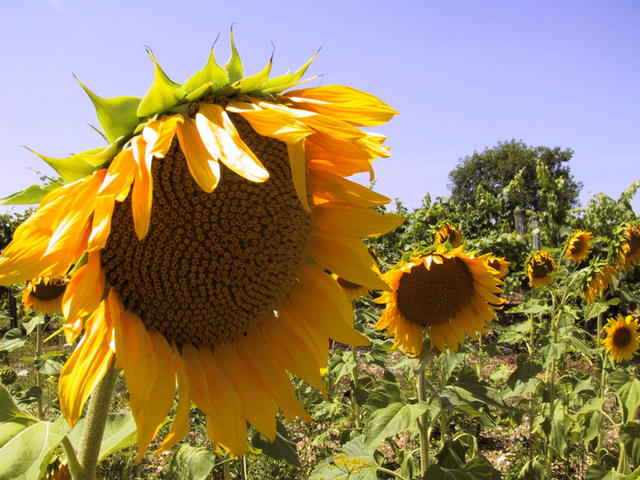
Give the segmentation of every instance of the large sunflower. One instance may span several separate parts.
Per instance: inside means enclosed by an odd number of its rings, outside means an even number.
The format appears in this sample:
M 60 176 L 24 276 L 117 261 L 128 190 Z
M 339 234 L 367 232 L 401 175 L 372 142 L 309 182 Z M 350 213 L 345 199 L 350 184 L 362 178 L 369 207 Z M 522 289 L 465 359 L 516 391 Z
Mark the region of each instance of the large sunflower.
M 602 328 L 606 334 L 605 338 L 600 340 L 602 345 L 602 349 L 609 352 L 611 359 L 617 362 L 621 362 L 624 360 L 631 360 L 635 354 L 640 350 L 640 334 L 638 320 L 629 315 L 625 317 L 619 313 L 617 318 L 608 318 L 608 324 Z
M 569 259 L 576 264 L 588 256 L 592 248 L 591 240 L 594 238 L 591 232 L 587 232 L 580 230 L 572 234 L 567 243 L 566 252 Z
M 616 268 L 620 271 L 625 270 L 640 262 L 640 226 L 632 224 L 625 226 L 621 233 L 621 241 L 618 249 L 616 261 Z
M 527 263 L 527 271 L 530 287 L 544 287 L 550 284 L 552 280 L 551 273 L 556 270 L 556 262 L 547 251 L 541 250 L 530 257 Z
M 423 334 L 427 334 L 436 348 L 443 352 L 447 348 L 457 352 L 459 342 L 463 342 L 465 333 L 476 338 L 476 332 L 486 333 L 485 326 L 494 316 L 494 309 L 505 301 L 497 296 L 502 290 L 498 286 L 501 282 L 487 265 L 488 254 L 476 257 L 471 253 L 465 253 L 462 247 L 447 252 L 442 246 L 436 253 L 412 258 L 409 262 L 402 262 L 380 277 L 389 284 L 390 290 L 373 301 L 387 305 L 376 325 L 377 330 L 388 328 L 387 337 L 395 336 L 393 348 L 402 345 L 405 353 L 420 354 L 423 346 Z
M 326 271 L 368 288 L 387 288 L 375 273 L 375 263 L 360 239 L 389 231 L 403 221 L 397 215 L 382 215 L 369 207 L 387 203 L 389 199 L 343 177 L 360 172 L 371 172 L 371 160 L 389 155 L 382 136 L 355 127 L 381 125 L 397 113 L 376 97 L 349 87 L 333 85 L 280 93 L 299 82 L 308 64 L 295 73 L 268 79 L 270 63 L 261 73 L 242 79 L 242 67 L 232 42 L 232 58 L 224 68 L 217 65 L 212 53 L 205 67 L 181 85 L 170 81 L 152 57 L 156 72 L 153 85 L 144 98 L 103 99 L 88 91 L 111 146 L 62 160 L 44 157 L 69 183 L 47 193 L 36 212 L 15 231 L 13 240 L 0 256 L 0 282 L 7 284 L 42 276 L 70 276 L 62 307 L 69 340 L 85 332 L 60 374 L 59 394 L 63 416 L 73 425 L 79 418 L 85 401 L 115 359 L 115 367 L 123 370 L 138 431 L 139 460 L 157 433 L 173 403 L 177 383 L 179 401 L 175 418 L 160 450 L 171 448 L 189 432 L 189 413 L 192 401 L 206 414 L 208 438 L 237 455 L 246 450 L 247 420 L 272 441 L 276 434 L 276 413 L 280 407 L 288 418 L 310 416 L 297 402 L 287 371 L 323 391 L 321 371 L 327 364 L 328 338 L 352 345 L 366 345 L 369 341 L 353 329 L 352 310 L 341 289 Z
M 596 297 L 608 288 L 612 280 L 617 276 L 618 272 L 612 265 L 603 265 L 588 282 L 585 292 L 585 297 L 588 304 L 592 304 Z
M 448 242 L 449 242 L 452 247 L 456 248 L 463 244 L 463 238 L 461 234 L 457 228 L 453 225 L 449 223 L 443 223 L 437 230 L 435 234 L 434 241 L 435 245 L 443 245 Z
M 22 298 L 22 302 L 25 309 L 32 308 L 37 313 L 51 315 L 62 312 L 62 301 L 69 279 L 66 275 L 59 278 L 40 277 L 27 282 L 23 290 Z

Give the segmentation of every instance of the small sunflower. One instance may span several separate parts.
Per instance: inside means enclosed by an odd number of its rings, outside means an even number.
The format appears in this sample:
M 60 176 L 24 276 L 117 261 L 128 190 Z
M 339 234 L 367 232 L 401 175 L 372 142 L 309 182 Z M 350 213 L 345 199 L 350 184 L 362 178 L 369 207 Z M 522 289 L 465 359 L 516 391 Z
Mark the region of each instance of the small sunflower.
M 449 242 L 452 247 L 456 248 L 463 244 L 463 238 L 461 234 L 457 228 L 453 225 L 449 223 L 443 223 L 438 229 L 435 234 L 434 243 L 437 245 L 443 245 L 448 242 Z
M 625 227 L 621 233 L 622 239 L 619 246 L 616 261 L 616 268 L 620 271 L 625 270 L 640 262 L 640 226 L 631 224 Z
M 504 278 L 509 268 L 510 262 L 506 261 L 505 257 L 498 257 L 494 255 L 490 255 L 487 260 L 487 266 L 491 268 L 496 271 L 496 276 L 501 279 Z
M 569 238 L 566 249 L 567 255 L 571 261 L 572 261 L 576 264 L 588 256 L 592 248 L 591 240 L 594 238 L 591 232 L 586 232 L 580 230 L 576 232 Z
M 0 283 L 9 284 L 38 277 L 71 276 L 61 305 L 69 341 L 85 332 L 59 375 L 59 395 L 62 414 L 72 426 L 80 418 L 84 402 L 115 360 L 115 367 L 123 370 L 137 427 L 138 462 L 163 424 L 178 389 L 178 406 L 173 424 L 159 449 L 168 450 L 187 435 L 192 401 L 206 415 L 208 438 L 238 456 L 246 450 L 247 421 L 273 442 L 276 435 L 276 414 L 280 408 L 288 419 L 311 417 L 298 403 L 287 371 L 324 392 L 321 372 L 326 368 L 329 338 L 351 345 L 367 345 L 368 340 L 353 329 L 353 312 L 339 285 L 325 271 L 334 272 L 348 281 L 370 288 L 385 289 L 362 239 L 387 232 L 403 222 L 399 216 L 378 214 L 373 208 L 390 200 L 343 177 L 371 170 L 373 159 L 390 156 L 382 135 L 362 131 L 356 127 L 381 125 L 397 113 L 371 94 L 345 86 L 333 85 L 282 92 L 298 83 L 310 62 L 294 73 L 269 79 L 270 62 L 261 73 L 243 78 L 242 66 L 232 39 L 232 58 L 221 68 L 211 53 L 205 67 L 181 85 L 169 80 L 153 58 L 156 79 L 145 97 L 100 98 L 86 88 L 111 146 L 62 159 L 43 157 L 68 182 L 45 195 L 35 213 L 15 231 L 13 240 L 0 255 Z
M 640 350 L 640 335 L 638 319 L 634 319 L 631 315 L 624 317 L 620 313 L 616 318 L 608 318 L 608 324 L 602 328 L 606 334 L 605 338 L 600 340 L 602 349 L 609 352 L 611 359 L 617 362 L 621 362 L 624 360 L 631 360 L 636 353 Z
M 608 288 L 612 280 L 617 276 L 618 272 L 612 265 L 604 265 L 590 280 L 585 291 L 585 297 L 588 304 L 592 304 L 598 295 L 599 295 Z
M 64 276 L 59 278 L 41 277 L 28 281 L 24 288 L 22 296 L 22 302 L 25 309 L 32 308 L 37 313 L 51 315 L 62 312 L 62 303 L 64 294 L 69 280 L 69 276 Z
M 527 263 L 527 271 L 530 287 L 544 287 L 550 284 L 552 280 L 551 273 L 556 270 L 556 263 L 549 253 L 544 250 L 543 249 L 530 257 Z
M 360 297 L 365 296 L 369 293 L 369 288 L 349 281 L 336 274 L 332 274 L 332 276 L 340 286 L 348 299 L 350 301 L 358 300 Z M 375 261 L 374 271 L 380 276 L 380 263 L 377 254 L 373 248 L 369 247 L 369 253 Z
M 502 290 L 498 286 L 501 282 L 487 265 L 488 254 L 477 257 L 470 253 L 464 253 L 463 246 L 447 252 L 441 247 L 436 253 L 412 258 L 409 262 L 403 262 L 381 276 L 391 289 L 373 301 L 387 305 L 375 327 L 379 330 L 388 328 L 386 337 L 395 336 L 393 348 L 402 345 L 405 353 L 420 354 L 423 346 L 423 334 L 427 334 L 436 348 L 444 353 L 446 347 L 458 351 L 458 344 L 463 342 L 465 333 L 476 338 L 476 332 L 486 333 L 485 326 L 494 316 L 494 310 L 505 301 L 497 296 Z

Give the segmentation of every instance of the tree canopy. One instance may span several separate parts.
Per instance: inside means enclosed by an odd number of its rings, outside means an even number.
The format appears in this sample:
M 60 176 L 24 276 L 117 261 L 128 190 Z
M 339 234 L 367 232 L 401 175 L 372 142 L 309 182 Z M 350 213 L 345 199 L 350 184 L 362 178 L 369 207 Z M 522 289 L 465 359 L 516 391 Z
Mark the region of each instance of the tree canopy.
M 451 200 L 462 205 L 476 206 L 477 191 L 480 187 L 493 195 L 499 194 L 521 171 L 522 179 L 520 197 L 522 203 L 521 207 L 529 210 L 542 211 L 545 207 L 542 192 L 544 186 L 540 184 L 538 172 L 542 164 L 555 180 L 562 180 L 563 187 L 561 196 L 557 199 L 560 209 L 566 211 L 577 206 L 578 196 L 583 184 L 575 181 L 567 164 L 572 157 L 574 152 L 570 149 L 550 148 L 544 146 L 532 147 L 520 141 L 513 140 L 506 142 L 500 142 L 496 146 L 460 159 L 456 168 L 449 173 L 451 196 Z

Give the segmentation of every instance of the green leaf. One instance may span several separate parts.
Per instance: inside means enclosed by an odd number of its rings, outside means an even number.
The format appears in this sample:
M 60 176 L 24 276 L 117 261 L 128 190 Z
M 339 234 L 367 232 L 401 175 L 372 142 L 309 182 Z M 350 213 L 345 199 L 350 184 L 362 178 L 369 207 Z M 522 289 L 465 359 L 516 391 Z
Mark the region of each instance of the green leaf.
M 474 480 L 466 471 L 455 469 L 451 469 L 443 468 L 437 465 L 433 464 L 428 467 L 424 477 L 425 479 L 434 480 Z
M 106 147 L 100 147 L 75 154 L 70 158 L 81 160 L 95 167 L 102 167 L 114 157 L 120 147 L 116 142 Z
M 506 384 L 513 390 L 515 390 L 517 385 L 530 383 L 532 379 L 534 384 L 537 383 L 537 375 L 542 372 L 542 364 L 538 361 L 530 359 L 528 355 L 522 355 L 517 358 L 517 367 L 510 376 Z M 520 392 L 518 393 L 522 394 L 525 392 Z
M 232 27 L 230 32 L 231 48 L 231 57 L 228 62 L 224 67 L 228 75 L 229 81 L 231 84 L 239 80 L 243 77 L 243 67 L 236 48 L 233 35 L 233 29 Z
M 545 476 L 545 465 L 536 458 L 527 461 L 523 466 L 520 471 L 518 476 L 518 480 L 542 480 Z
M 625 480 L 626 476 L 616 472 L 615 468 L 611 468 L 611 470 L 607 470 L 601 466 L 597 465 L 590 465 L 587 470 L 586 476 L 586 480 Z
M 77 180 L 89 175 L 95 171 L 95 166 L 89 163 L 82 157 L 75 155 L 65 158 L 55 158 L 46 156 L 35 151 L 27 147 L 30 151 L 38 156 L 48 164 L 61 176 L 65 183 L 69 183 Z
M 137 109 L 137 117 L 146 117 L 167 111 L 176 105 L 184 98 L 186 94 L 179 84 L 172 82 L 158 64 L 152 52 L 147 51 L 154 64 L 155 72 L 154 80 L 152 85 L 141 101 Z
M 40 203 L 45 196 L 50 192 L 60 187 L 61 185 L 55 182 L 51 182 L 43 186 L 39 185 L 32 185 L 21 191 L 12 194 L 0 199 L 0 205 L 23 205 L 36 204 Z
M 46 322 L 43 315 L 37 315 L 33 317 L 28 321 L 23 321 L 23 327 L 24 327 L 26 331 L 26 335 L 30 335 L 33 330 L 38 326 L 36 325 L 42 325 Z
M 631 463 L 636 465 L 640 465 L 640 421 L 635 421 L 625 424 L 620 430 L 620 438 L 624 445 L 627 456 Z
M 567 447 L 566 434 L 566 427 L 562 421 L 562 420 L 558 418 L 551 419 L 551 428 L 549 436 L 549 441 L 551 446 L 558 456 L 562 458 L 564 457 L 564 453 Z M 561 405 L 557 407 L 560 411 L 562 407 Z
M 38 480 L 44 472 L 49 460 L 68 430 L 67 423 L 62 420 L 53 423 L 45 422 L 36 422 L 23 429 L 0 448 L 0 456 L 3 460 L 0 464 L 0 480 Z
M 100 97 L 94 93 L 88 88 L 74 75 L 74 77 L 90 98 L 96 110 L 97 117 L 104 131 L 107 140 L 110 144 L 120 137 L 129 135 L 134 130 L 138 123 L 138 120 L 136 112 L 141 101 L 140 97 L 124 97 L 104 98 Z
M 7 331 L 0 342 L 0 351 L 6 351 L 10 352 L 22 347 L 26 342 L 26 338 L 24 337 L 20 328 L 14 328 Z
M 254 447 L 260 449 L 268 456 L 277 460 L 284 460 L 293 465 L 300 467 L 301 464 L 297 454 L 296 444 L 288 438 L 288 434 L 286 428 L 278 421 L 275 441 L 272 443 L 257 431 L 252 435 L 251 442 Z
M 377 480 L 377 471 L 378 463 L 374 455 L 375 449 L 366 447 L 364 437 L 361 435 L 345 444 L 340 454 L 332 458 L 326 459 L 321 462 L 314 469 L 309 480 Z
M 473 480 L 501 480 L 502 477 L 499 471 L 495 469 L 489 461 L 484 456 L 480 455 L 472 459 L 464 465 L 464 469 Z
M 439 466 L 452 469 L 461 469 L 464 465 L 467 452 L 470 448 L 468 446 L 459 441 L 446 440 L 436 455 L 437 462 Z
M 0 384 L 0 447 L 7 443 L 10 439 L 29 426 L 37 422 L 37 419 L 22 412 L 17 406 L 8 391 Z
M 216 456 L 211 450 L 203 447 L 192 447 L 184 442 L 179 446 L 174 455 L 170 464 L 170 470 L 166 480 L 205 480 L 209 475 L 216 461 Z
M 260 86 L 260 90 L 266 93 L 279 93 L 300 83 L 300 79 L 306 72 L 311 63 L 314 61 L 319 52 L 319 50 L 299 69 L 295 72 L 279 76 L 268 80 Z
M 104 434 L 100 448 L 99 456 L 99 460 L 102 460 L 115 452 L 129 447 L 135 444 L 137 429 L 135 421 L 131 412 L 121 414 L 109 414 L 106 421 Z M 79 449 L 81 437 L 85 419 L 81 418 L 77 423 L 69 434 L 69 438 L 75 449 Z
M 428 410 L 428 405 L 425 401 L 415 404 L 405 404 L 401 402 L 395 402 L 382 409 L 373 412 L 370 417 L 365 428 L 365 447 L 375 447 L 384 439 L 404 431 L 414 432 L 417 427 L 416 422 L 419 417 Z
M 637 411 L 640 406 L 640 379 L 630 377 L 628 373 L 622 369 L 616 369 L 609 377 L 610 384 L 611 384 L 622 401 L 623 405 L 623 418 L 625 422 L 629 419 L 635 417 Z
M 216 62 L 213 48 L 211 48 L 208 60 L 202 69 L 192 75 L 182 86 L 183 90 L 188 94 L 196 91 L 208 82 L 212 82 L 214 89 L 218 89 L 228 84 L 229 82 L 229 78 L 225 69 L 219 66 Z

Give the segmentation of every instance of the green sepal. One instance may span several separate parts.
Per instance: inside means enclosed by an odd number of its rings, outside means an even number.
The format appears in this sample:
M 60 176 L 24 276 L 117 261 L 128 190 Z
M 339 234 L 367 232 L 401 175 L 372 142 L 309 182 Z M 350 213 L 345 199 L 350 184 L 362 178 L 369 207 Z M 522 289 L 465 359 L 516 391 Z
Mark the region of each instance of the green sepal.
M 157 62 L 152 52 L 147 51 L 154 64 L 155 70 L 155 76 L 152 86 L 142 99 L 137 109 L 137 117 L 147 117 L 159 113 L 166 112 L 177 104 L 187 95 L 180 85 L 169 79 Z
M 306 72 L 308 68 L 318 55 L 319 51 L 318 51 L 301 67 L 296 72 L 275 77 L 266 81 L 261 85 L 259 86 L 259 90 L 265 93 L 279 93 L 300 83 L 300 79 Z
M 52 182 L 45 185 L 32 185 L 21 191 L 12 194 L 0 199 L 0 205 L 22 205 L 39 204 L 48 193 L 60 187 L 62 185 Z
M 199 89 L 206 83 L 210 81 L 213 83 L 214 88 L 217 87 L 219 88 L 229 83 L 229 78 L 225 69 L 218 65 L 215 60 L 213 47 L 210 51 L 209 58 L 205 66 L 200 70 L 194 74 L 183 84 L 182 88 L 186 93 L 190 94 Z
M 97 168 L 103 166 L 113 158 L 119 149 L 119 142 L 115 142 L 106 147 L 101 147 L 88 150 L 80 153 L 75 154 L 70 158 L 75 158 L 84 161 L 95 168 L 90 172 L 91 174 Z
M 233 29 L 231 28 L 230 36 L 231 42 L 231 57 L 228 62 L 224 67 L 228 75 L 229 81 L 231 84 L 243 78 L 243 70 L 242 63 L 239 57 L 235 44 L 233 34 Z
M 212 91 L 214 83 L 210 80 L 198 88 L 189 93 L 186 98 L 188 102 L 194 102 L 198 100 L 207 94 L 207 93 Z
M 260 86 L 268 80 L 270 71 L 271 71 L 273 55 L 272 55 L 267 64 L 260 72 L 251 76 L 242 79 L 232 85 L 240 93 L 249 93 L 258 90 Z
M 65 158 L 54 158 L 43 155 L 27 147 L 30 151 L 38 156 L 53 168 L 63 179 L 65 183 L 73 182 L 90 174 L 95 171 L 95 166 L 89 163 L 84 159 L 76 155 Z
M 104 131 L 107 140 L 110 144 L 120 137 L 128 135 L 138 124 L 137 111 L 142 99 L 138 97 L 124 97 L 104 98 L 100 97 L 94 93 L 88 88 L 74 75 L 74 77 L 90 98 L 96 110 L 97 117 Z

